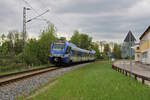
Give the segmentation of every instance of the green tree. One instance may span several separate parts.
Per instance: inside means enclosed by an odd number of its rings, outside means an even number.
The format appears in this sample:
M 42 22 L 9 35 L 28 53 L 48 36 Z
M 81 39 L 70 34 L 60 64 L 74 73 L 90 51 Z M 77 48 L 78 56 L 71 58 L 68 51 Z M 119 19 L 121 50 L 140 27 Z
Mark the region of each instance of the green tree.
M 13 31 L 14 37 L 14 50 L 16 55 L 22 52 L 23 52 L 23 48 L 24 42 L 21 38 L 21 33 L 20 35 L 18 31 Z
M 18 31 L 14 31 L 14 42 L 18 41 L 20 38 L 19 32 Z
M 110 52 L 110 49 L 109 44 L 105 44 L 104 47 L 104 52 L 107 56 L 108 52 Z
M 70 41 L 75 44 L 79 47 L 80 45 L 80 35 L 79 31 L 75 30 L 77 31 L 74 31 L 74 32 L 73 36 L 72 36 Z
M 16 42 L 15 40 L 14 49 L 16 55 L 23 52 L 23 42 L 25 42 L 21 39 L 18 39 Z
M 37 55 L 38 57 L 38 52 L 39 48 L 38 41 L 35 39 L 31 39 L 29 40 L 28 41 L 28 42 L 25 47 L 24 50 L 24 60 L 27 65 L 31 65 L 34 64 L 35 65 L 40 63 L 40 60 L 39 62 Z
M 1 47 L 1 54 L 5 56 L 6 55 L 8 54 L 8 42 L 4 42 Z
M 90 48 L 96 51 L 96 57 L 99 58 L 101 57 L 98 44 L 94 43 L 92 43 Z
M 110 48 L 109 44 L 105 44 L 104 47 L 103 57 L 104 59 L 108 59 L 110 55 L 109 56 L 110 52 Z
M 1 38 L 1 39 L 0 43 L 1 41 L 0 46 L 0 55 L 6 55 L 8 52 L 8 43 L 5 42 L 7 41 L 4 41 L 6 37 L 5 34 L 2 34 L 0 38 Z
M 78 32 L 80 31 L 74 31 L 74 32 L 73 36 L 72 36 L 70 41 L 79 47 L 85 49 L 89 49 L 92 42 L 92 38 L 87 35 L 88 34 L 82 34 Z
M 14 52 L 13 44 L 14 36 L 13 32 L 11 31 L 10 30 L 7 36 L 8 41 L 7 39 L 8 45 L 8 53 L 11 54 L 13 53 L 11 52 Z
M 92 42 L 92 38 L 90 37 L 86 34 L 81 34 L 80 37 L 80 48 L 86 49 L 90 49 L 90 46 Z
M 114 49 L 113 50 L 114 56 L 116 59 L 120 59 L 121 57 L 121 46 L 117 44 L 114 44 Z
M 54 42 L 55 38 L 56 40 L 56 32 L 54 26 L 55 25 L 49 25 L 47 29 L 43 31 L 41 36 L 40 37 L 39 42 L 38 40 L 39 45 L 38 58 L 41 62 L 43 64 L 44 64 L 48 63 L 48 59 L 50 47 L 51 43 Z
M 9 32 L 7 36 L 7 37 L 9 41 L 13 41 L 14 39 L 14 35 L 13 31 L 9 31 Z
M 2 34 L 1 37 L 2 41 L 3 40 L 6 38 L 5 34 Z
M 16 47 L 15 44 L 16 46 L 19 40 L 19 32 L 16 30 L 13 30 L 9 31 L 9 32 L 7 36 L 8 42 L 8 48 L 9 54 L 15 54 L 15 50 L 16 52 L 15 47 Z M 16 48 L 19 49 L 21 48 Z

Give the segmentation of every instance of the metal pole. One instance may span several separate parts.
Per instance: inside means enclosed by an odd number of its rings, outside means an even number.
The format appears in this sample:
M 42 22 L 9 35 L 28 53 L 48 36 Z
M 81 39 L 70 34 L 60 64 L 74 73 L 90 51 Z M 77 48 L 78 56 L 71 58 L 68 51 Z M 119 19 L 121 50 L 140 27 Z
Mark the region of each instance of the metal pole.
M 123 42 L 123 69 L 125 69 L 125 44 Z
M 23 43 L 23 50 L 25 46 L 25 40 L 26 28 L 26 7 L 23 7 L 23 31 L 22 35 Z M 23 53 L 22 62 L 24 62 L 24 50 Z
M 22 33 L 23 41 L 23 47 L 24 47 L 26 35 L 26 7 L 23 7 L 23 35 Z
M 132 49 L 131 46 L 132 46 L 131 42 L 132 44 L 131 35 L 130 33 L 129 40 L 129 46 L 130 50 L 129 48 L 130 52 L 129 55 L 130 53 L 130 78 L 132 74 Z

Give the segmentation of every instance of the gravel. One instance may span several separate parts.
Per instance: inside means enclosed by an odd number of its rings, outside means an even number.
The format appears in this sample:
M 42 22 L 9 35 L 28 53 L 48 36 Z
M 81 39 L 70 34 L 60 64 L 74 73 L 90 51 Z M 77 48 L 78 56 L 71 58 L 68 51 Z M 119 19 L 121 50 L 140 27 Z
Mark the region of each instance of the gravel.
M 38 75 L 28 78 L 26 78 L 26 79 L 11 83 L 8 84 L 0 87 L 0 100 L 15 100 L 16 98 L 17 97 L 21 95 L 28 96 L 29 96 L 30 93 L 35 90 L 39 88 L 41 88 L 39 87 L 47 83 L 48 83 L 48 82 L 53 80 L 60 76 L 61 76 L 65 73 L 80 67 L 82 67 L 88 64 L 88 63 L 85 64 L 77 65 L 64 68 L 62 68 L 57 70 L 51 71 L 53 72 L 48 72 Z

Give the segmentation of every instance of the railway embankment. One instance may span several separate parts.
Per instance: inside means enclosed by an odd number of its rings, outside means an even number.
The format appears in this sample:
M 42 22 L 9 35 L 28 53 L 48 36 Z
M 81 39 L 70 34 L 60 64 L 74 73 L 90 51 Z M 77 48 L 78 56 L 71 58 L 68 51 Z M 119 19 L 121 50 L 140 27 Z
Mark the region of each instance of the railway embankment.
M 33 93 L 28 97 L 24 98 L 24 97 L 18 99 L 20 100 L 46 100 L 149 100 L 150 96 L 150 89 L 147 85 L 143 85 L 139 82 L 134 80 L 134 78 L 130 78 L 125 76 L 125 75 L 119 73 L 112 69 L 112 63 L 105 61 L 98 61 L 90 64 L 78 69 L 65 74 L 57 79 L 57 80 L 54 84 L 52 83 L 48 84 L 42 88 Z
M 54 81 L 57 77 L 64 75 L 64 73 L 68 72 L 77 68 L 82 67 L 87 64 L 80 64 L 82 65 L 78 65 L 62 68 L 56 70 L 50 71 L 48 71 L 37 75 L 29 76 L 31 77 L 21 79 L 17 81 L 13 81 L 12 83 L 10 82 L 6 84 L 0 86 L 0 100 L 15 100 L 18 96 L 23 95 L 25 97 L 29 95 L 32 91 L 34 91 L 47 83 L 50 82 Z

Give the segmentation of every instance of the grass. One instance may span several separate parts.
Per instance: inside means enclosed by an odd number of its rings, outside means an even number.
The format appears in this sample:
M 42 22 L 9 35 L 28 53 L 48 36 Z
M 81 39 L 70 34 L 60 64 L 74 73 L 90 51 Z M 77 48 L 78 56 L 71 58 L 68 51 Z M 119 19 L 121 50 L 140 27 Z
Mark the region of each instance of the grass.
M 23 71 L 34 69 L 41 68 L 49 66 L 51 66 L 51 64 L 39 65 L 28 66 L 24 63 L 19 62 L 15 59 L 17 59 L 16 56 L 0 56 L 0 76 L 9 74 L 18 72 Z
M 25 99 L 30 100 L 149 100 L 150 96 L 150 89 L 147 85 L 143 85 L 140 83 L 115 71 L 111 69 L 111 64 L 107 62 L 95 62 L 84 67 L 65 74 L 64 76 L 58 78 L 56 83 L 54 85 L 50 86 L 50 84 L 46 85 L 47 88 L 43 91 L 42 92 L 40 88 L 38 95 L 34 95 L 34 93 L 31 95 L 29 99 L 25 98 Z

